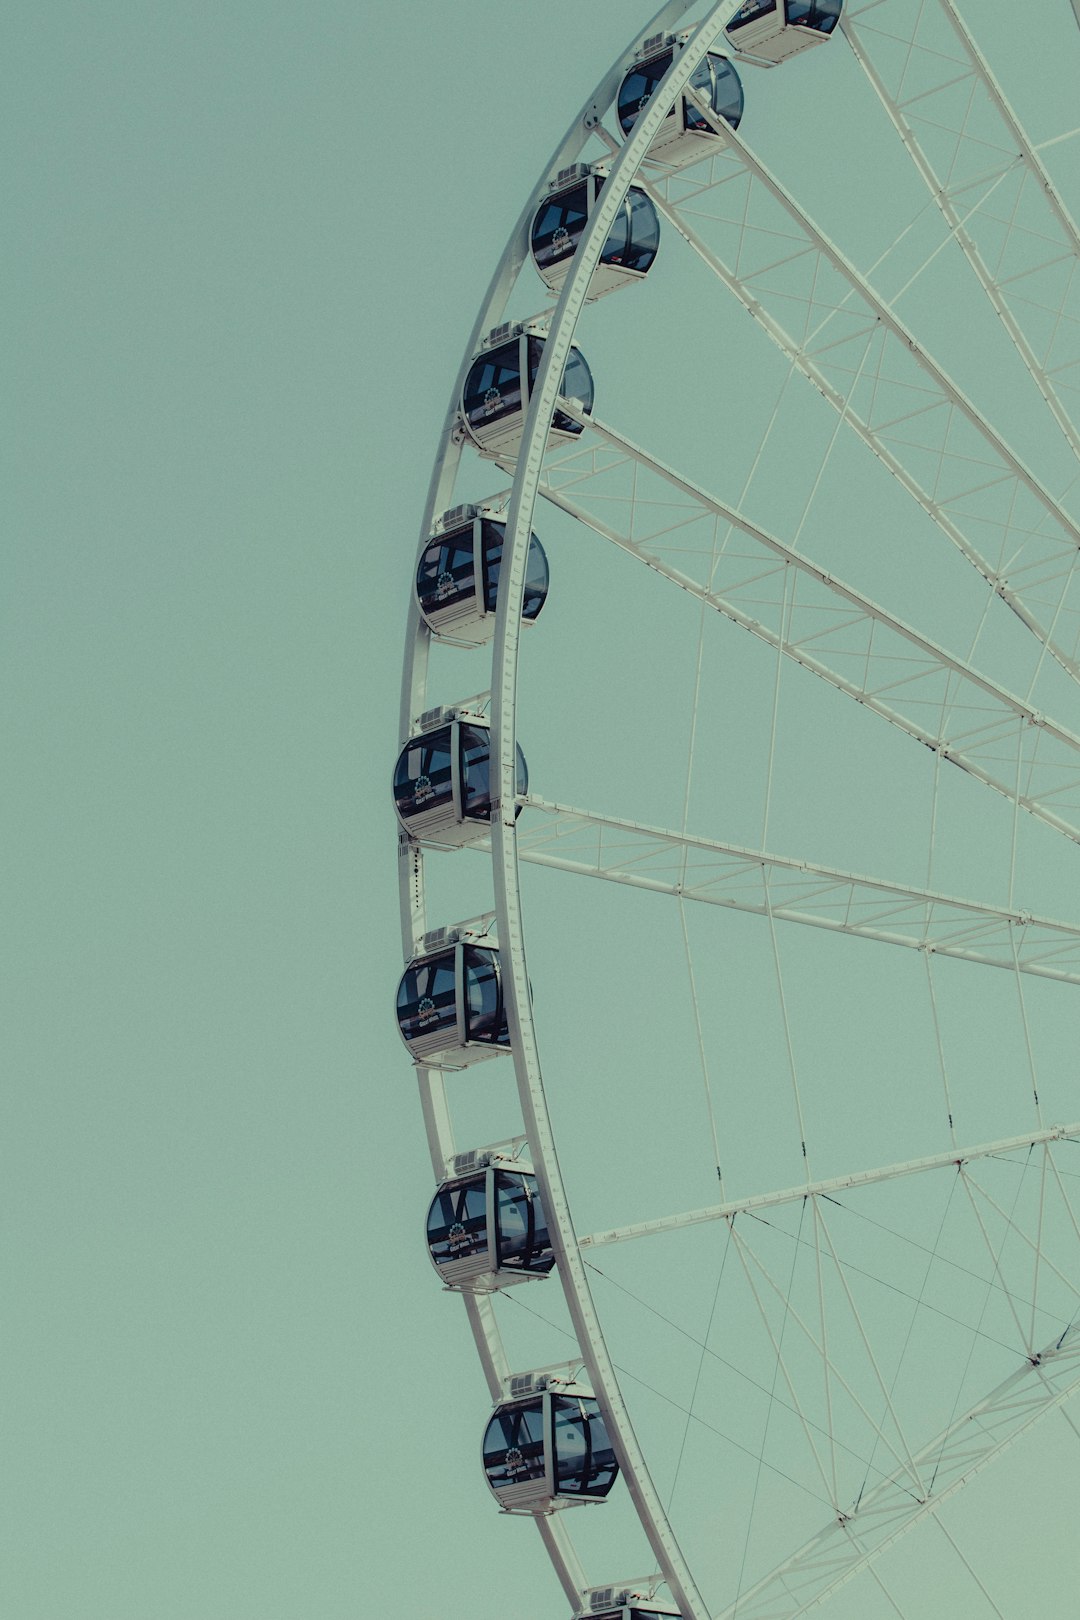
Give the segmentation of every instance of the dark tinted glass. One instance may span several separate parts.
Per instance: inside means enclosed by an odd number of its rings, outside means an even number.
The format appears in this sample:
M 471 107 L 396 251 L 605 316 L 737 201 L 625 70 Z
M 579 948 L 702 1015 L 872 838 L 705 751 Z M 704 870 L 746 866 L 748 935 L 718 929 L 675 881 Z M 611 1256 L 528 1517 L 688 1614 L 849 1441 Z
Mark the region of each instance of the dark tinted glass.
M 728 25 L 727 31 L 731 32 L 756 19 L 777 9 L 777 0 L 747 0 Z
M 620 125 L 624 133 L 629 133 L 639 113 L 650 99 L 657 85 L 662 79 L 671 65 L 674 51 L 669 48 L 657 56 L 634 66 L 624 79 L 619 92 L 617 108 Z
M 526 569 L 526 578 L 523 602 L 523 618 L 533 620 L 539 613 L 547 594 L 549 577 L 547 557 L 535 533 L 531 536 Z M 483 566 L 486 610 L 493 613 L 496 609 L 498 583 L 506 525 L 485 519 L 482 528 Z
M 509 1046 L 509 1035 L 500 991 L 497 952 L 469 945 L 465 952 L 466 1039 L 471 1041 Z
M 473 555 L 473 526 L 471 521 L 467 526 L 442 535 L 430 543 L 422 554 L 417 573 L 417 595 L 421 608 L 426 611 L 472 596 L 475 590 Z
M 491 807 L 490 784 L 490 733 L 487 728 L 462 725 L 460 735 L 463 814 L 473 819 L 490 820 Z M 524 757 L 518 745 L 517 752 L 517 793 L 527 793 L 528 779 Z
M 787 22 L 794 24 L 799 24 L 826 33 L 831 32 L 836 26 L 842 7 L 842 0 L 787 0 Z
M 539 209 L 533 223 L 531 241 L 533 254 L 538 266 L 545 268 L 572 256 L 583 231 L 588 215 L 588 182 L 583 182 L 546 200 Z
M 601 256 L 601 262 L 618 265 L 642 273 L 648 270 L 655 258 L 659 243 L 659 219 L 651 200 L 640 188 L 632 186 L 609 236 Z
M 499 1171 L 495 1177 L 498 1262 L 501 1267 L 546 1273 L 555 1264 L 535 1177 L 518 1173 Z
M 539 614 L 548 593 L 549 573 L 547 558 L 542 546 L 536 536 L 532 534 L 527 560 L 525 585 L 523 599 L 523 618 L 532 621 Z
M 487 1249 L 485 1175 L 472 1181 L 439 1191 L 428 1212 L 427 1229 L 429 1249 L 436 1264 L 442 1265 L 451 1261 L 485 1253 Z
M 397 999 L 397 1014 L 400 1030 L 407 1041 L 439 1031 L 454 1032 L 456 1022 L 455 985 L 455 952 L 451 950 L 438 956 L 410 965 L 400 982 Z
M 586 414 L 591 410 L 593 399 L 593 383 L 591 374 L 583 357 L 576 348 L 571 348 L 560 385 L 560 395 L 574 401 Z M 529 369 L 529 385 L 531 389 L 537 375 L 543 352 L 543 338 L 531 336 L 528 341 Z M 582 426 L 563 412 L 556 409 L 553 415 L 553 426 L 563 432 L 578 434 L 583 431 Z
M 563 375 L 561 389 L 562 396 L 572 401 L 586 414 L 592 411 L 594 393 L 593 380 L 589 368 L 582 355 L 576 348 L 572 348 Z M 556 411 L 552 422 L 555 427 L 565 432 L 580 433 L 584 430 L 582 426 L 564 413 Z
M 484 1467 L 490 1484 L 494 1489 L 544 1477 L 543 1413 L 541 1400 L 525 1405 L 501 1410 L 494 1415 L 488 1425 L 483 1442 Z
M 463 788 L 462 808 L 465 815 L 475 819 L 490 820 L 490 735 L 487 729 L 462 725 L 460 732 L 461 769 Z
M 555 1481 L 557 1493 L 605 1496 L 618 1475 L 618 1467 L 597 1402 L 587 1398 L 556 1396 L 554 1402 Z
M 500 420 L 522 409 L 519 340 L 515 338 L 476 359 L 467 376 L 463 397 L 464 409 L 469 425 L 479 427 Z
M 691 77 L 690 83 L 709 103 L 715 114 L 737 129 L 742 116 L 744 97 L 741 81 L 735 69 L 727 59 L 710 54 L 699 65 Z M 709 132 L 711 128 L 704 116 L 688 101 L 685 105 L 685 128 Z
M 740 77 L 732 63 L 725 58 L 710 55 L 708 59 L 713 76 L 712 106 L 716 114 L 727 122 L 733 128 L 738 128 L 744 109 L 744 93 Z
M 447 726 L 415 739 L 406 746 L 399 757 L 395 771 L 394 787 L 395 805 L 403 819 L 452 802 L 451 743 L 451 727 Z

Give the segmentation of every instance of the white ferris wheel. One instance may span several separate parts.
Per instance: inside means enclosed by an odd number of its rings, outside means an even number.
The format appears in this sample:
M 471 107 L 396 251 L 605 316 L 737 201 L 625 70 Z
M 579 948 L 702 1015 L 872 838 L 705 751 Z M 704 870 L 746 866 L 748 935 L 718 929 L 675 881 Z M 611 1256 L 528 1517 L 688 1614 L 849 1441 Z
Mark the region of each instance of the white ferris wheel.
M 1080 760 L 1080 233 L 1062 188 L 1080 149 L 1066 128 L 1027 134 L 979 9 L 948 0 L 669 0 L 616 59 L 551 157 L 512 232 L 465 348 L 430 482 L 407 630 L 396 795 L 405 964 L 397 1020 L 416 1067 L 435 1179 L 426 1235 L 436 1273 L 463 1300 L 492 1401 L 476 1418 L 483 1473 L 502 1512 L 535 1520 L 573 1616 L 747 1620 L 1032 1617 L 1075 1602 L 1080 1461 Z M 1039 0 L 1042 62 L 1048 85 L 1080 64 L 1080 38 L 1067 0 Z

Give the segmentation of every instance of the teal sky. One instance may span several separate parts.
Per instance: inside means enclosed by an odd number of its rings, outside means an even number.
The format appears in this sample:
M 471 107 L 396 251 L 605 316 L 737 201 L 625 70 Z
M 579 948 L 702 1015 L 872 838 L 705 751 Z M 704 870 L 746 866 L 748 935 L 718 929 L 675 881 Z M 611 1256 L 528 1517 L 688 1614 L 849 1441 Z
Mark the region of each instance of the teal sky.
M 5 870 L 4 1495 L 0 1611 L 16 1620 L 347 1620 L 369 1615 L 554 1620 L 566 1610 L 532 1526 L 497 1517 L 477 1464 L 487 1398 L 460 1310 L 437 1289 L 420 1237 L 431 1181 L 414 1080 L 390 1013 L 400 966 L 391 772 L 404 622 L 416 534 L 446 400 L 480 296 L 519 208 L 576 107 L 646 13 L 619 3 L 416 5 L 372 14 L 341 4 L 43 5 L 8 20 L 5 74 L 8 386 L 3 674 Z M 530 957 L 572 1195 L 584 1229 L 711 1198 L 678 922 L 611 888 L 532 883 Z M 537 791 L 647 820 L 679 815 L 697 613 L 552 522 L 556 591 L 526 656 L 522 726 Z M 734 461 L 779 373 L 736 315 L 714 316 L 670 254 L 656 277 L 668 314 L 650 320 L 652 287 L 590 313 L 590 353 L 609 419 L 675 441 L 688 387 L 723 411 L 720 431 L 689 430 L 685 451 L 736 495 Z M 792 701 L 771 829 L 778 848 L 923 882 L 930 776 L 856 723 L 838 734 L 817 690 Z M 901 199 L 860 189 L 862 100 L 825 106 L 800 63 L 748 79 L 747 136 L 778 169 L 789 152 L 812 211 L 835 205 L 830 228 L 858 255 L 888 245 Z M 759 934 L 691 919 L 695 948 L 721 988 L 708 1013 L 731 1177 L 746 1191 L 763 1126 L 746 1099 L 780 1109 L 780 1033 Z M 816 981 L 814 934 L 791 945 L 792 997 L 808 1073 L 853 1076 L 854 1110 L 874 1135 L 855 1081 L 877 1071 L 899 1092 L 908 1071 L 888 1051 L 913 984 L 906 964 L 836 963 Z M 701 829 L 750 843 L 761 833 L 761 713 L 773 667 L 754 644 L 716 637 L 703 660 L 712 727 L 696 770 L 693 812 Z M 882 495 L 881 547 L 859 560 L 871 494 L 841 484 L 828 518 L 837 569 L 866 572 L 969 639 L 975 611 L 948 565 L 928 583 L 895 566 L 899 518 Z M 996 0 L 986 6 L 987 45 L 1037 140 L 1071 127 L 1080 40 L 1061 29 L 1056 78 Z M 989 1135 L 1015 1114 L 980 1089 L 996 1050 L 1021 1051 L 1015 1007 L 956 983 L 957 1086 Z M 1001 898 L 1003 822 L 962 784 L 943 812 L 941 885 Z M 611 1275 L 704 1328 L 716 1256 L 699 1249 L 673 1263 L 621 1253 Z M 688 1536 L 729 1558 L 743 1547 L 723 1494 L 723 1452 L 687 1457 Z M 1078 1119 L 1073 1011 L 1038 995 L 1038 1047 L 1053 1118 Z M 643 1381 L 692 1380 L 695 1362 L 609 1296 L 610 1326 Z M 971 1521 L 991 1544 L 1022 1496 L 1076 1475 L 1056 1434 Z M 1076 865 L 1035 831 L 1021 868 L 1039 908 L 1076 915 Z M 937 1101 L 914 1087 L 907 1104 L 880 1108 L 885 1159 L 939 1148 Z M 507 1334 L 520 1362 L 561 1360 L 560 1306 L 525 1289 Z M 488 1142 L 517 1129 L 506 1077 L 483 1074 L 460 1100 L 462 1132 Z M 824 1174 L 847 1168 L 849 1094 L 822 1085 L 817 1142 Z M 639 1417 L 666 1488 L 676 1491 L 681 1416 L 643 1399 Z M 432 880 L 448 913 L 483 911 L 489 879 L 466 854 Z M 854 753 L 900 810 L 883 832 L 870 798 L 831 796 Z M 584 1531 L 597 1559 L 648 1563 L 621 1523 Z M 1076 1587 L 1050 1503 L 1045 1604 Z M 976 361 L 966 387 L 993 398 L 1014 361 Z M 851 152 L 856 179 L 808 158 L 809 134 Z M 1080 209 L 1076 142 L 1057 149 L 1055 176 Z M 1011 400 L 1006 427 L 1035 455 L 1045 433 Z M 655 1077 L 678 1071 L 697 1086 L 657 1111 Z M 1048 443 L 1043 476 L 1061 491 L 1071 469 Z M 435 671 L 448 699 L 464 679 L 446 655 Z M 789 1137 L 761 1166 L 792 1178 Z M 1012 674 L 1015 645 L 1003 631 L 999 666 Z M 658 957 L 644 994 L 630 973 Z M 820 81 L 843 98 L 850 71 Z M 660 760 L 665 792 L 639 768 Z M 952 353 L 947 313 L 933 335 Z

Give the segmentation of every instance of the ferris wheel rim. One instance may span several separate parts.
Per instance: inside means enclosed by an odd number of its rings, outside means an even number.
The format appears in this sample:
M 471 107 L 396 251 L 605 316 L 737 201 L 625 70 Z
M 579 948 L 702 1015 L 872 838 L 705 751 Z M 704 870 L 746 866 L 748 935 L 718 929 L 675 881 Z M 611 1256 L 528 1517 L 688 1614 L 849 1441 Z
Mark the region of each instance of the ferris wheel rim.
M 455 433 L 460 399 L 467 372 L 484 334 L 503 309 L 526 253 L 534 200 L 531 192 L 494 272 L 476 318 L 453 387 L 430 480 L 421 526 L 418 554 L 422 554 L 444 491 L 452 488 L 461 449 Z M 591 117 L 611 101 L 641 39 L 677 20 L 694 0 L 665 0 L 645 29 L 639 29 L 622 53 L 607 70 L 554 151 L 543 174 L 553 173 L 588 141 Z M 420 614 L 415 594 L 410 592 L 400 702 L 399 737 L 406 743 L 423 701 L 430 633 Z M 510 1372 L 489 1300 L 466 1293 L 466 1308 L 475 1345 L 493 1401 L 505 1386 Z M 421 851 L 402 838 L 399 842 L 399 884 L 403 954 L 406 964 L 415 952 L 418 934 L 423 932 L 424 900 Z M 431 1160 L 437 1177 L 444 1172 L 448 1145 L 453 1142 L 441 1072 L 418 1066 L 418 1082 Z M 576 1607 L 587 1589 L 583 1571 L 558 1515 L 536 1518 L 543 1543 L 568 1600 Z M 689 1620 L 709 1620 L 701 1604 Z M 516 744 L 511 741 L 510 752 L 516 758 Z M 732 14 L 739 0 L 730 0 Z
M 508 970 L 504 989 L 519 1098 L 555 1250 L 560 1279 L 581 1350 L 639 1520 L 668 1587 L 685 1620 L 709 1620 L 709 1613 L 682 1553 L 634 1433 L 594 1305 L 567 1202 L 545 1099 L 524 951 L 515 806 L 517 672 L 524 572 L 545 447 L 563 372 L 591 280 L 612 223 L 663 121 L 709 49 L 738 11 L 741 0 L 720 0 L 696 27 L 680 55 L 674 55 L 659 88 L 637 120 L 614 161 L 597 205 L 588 220 L 550 323 L 519 446 L 504 539 L 492 660 L 493 679 L 491 718 L 492 757 L 500 790 L 492 805 L 492 858 L 500 950 Z
M 539 461 L 556 398 L 564 354 L 572 342 L 588 285 L 607 234 L 608 218 L 598 211 L 590 219 L 551 320 L 518 454 L 507 520 L 495 631 L 491 720 L 492 760 L 498 762 L 500 791 L 493 800 L 491 840 L 501 954 L 509 965 L 506 988 L 512 1050 L 532 1152 L 550 1218 L 559 1226 L 559 1204 L 565 1205 L 554 1142 L 535 1109 L 544 1100 L 528 991 L 522 931 L 515 804 L 517 651 L 520 626 L 520 592 L 514 584 L 523 571 L 539 487 Z M 454 458 L 453 429 L 464 376 L 486 330 L 502 284 L 535 206 L 533 192 L 503 255 L 462 362 L 432 480 L 421 540 L 423 546 L 439 503 L 439 490 L 449 461 Z M 579 1333 L 579 1342 L 606 1418 L 612 1415 L 614 1397 L 622 1401 L 613 1369 L 609 1381 L 602 1367 L 607 1354 L 586 1279 L 582 1278 L 595 1323 Z M 616 159 L 604 193 L 612 209 L 618 207 L 637 174 L 652 137 L 643 119 Z M 402 738 L 407 738 L 415 714 L 416 671 L 429 636 L 413 603 L 403 685 Z M 687 1570 L 684 1576 L 663 1541 L 656 1557 L 687 1620 L 708 1620 L 708 1613 Z M 738 0 L 722 0 L 700 25 L 683 56 L 675 59 L 667 77 L 673 84 L 675 63 L 683 62 L 687 81 L 697 62 L 688 52 L 700 42 L 702 55 L 738 9 Z M 623 1438 L 620 1460 L 644 1527 L 659 1535 L 661 1523 L 671 1534 L 666 1514 L 642 1507 L 633 1486 L 649 1479 L 643 1459 L 638 1472 Z M 585 1588 L 567 1577 L 566 1557 L 558 1546 L 557 1519 L 538 1522 L 570 1601 L 582 1598 Z M 559 1254 L 561 1276 L 579 1252 L 572 1226 Z M 416 930 L 409 925 L 403 898 L 403 941 L 407 954 L 415 952 Z M 605 76 L 605 82 L 622 71 L 633 52 L 631 46 Z M 664 7 L 658 17 L 687 9 L 685 5 Z M 658 121 L 663 97 L 656 97 Z M 708 23 L 716 25 L 701 42 Z M 403 897 L 409 881 L 403 872 Z

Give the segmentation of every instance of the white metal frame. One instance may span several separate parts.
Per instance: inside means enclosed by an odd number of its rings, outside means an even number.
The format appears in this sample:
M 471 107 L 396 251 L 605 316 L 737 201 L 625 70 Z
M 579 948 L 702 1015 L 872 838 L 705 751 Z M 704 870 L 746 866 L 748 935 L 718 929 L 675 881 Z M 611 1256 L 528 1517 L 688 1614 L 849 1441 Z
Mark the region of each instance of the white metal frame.
M 1080 605 L 1068 595 L 1076 581 L 1080 526 L 1012 449 L 836 244 L 816 225 L 738 133 L 716 119 L 702 98 L 696 98 L 701 113 L 726 140 L 725 153 L 711 161 L 709 176 L 690 185 L 676 174 L 641 182 L 662 214 L 849 426 L 862 439 L 949 540 L 1073 677 L 1080 680 Z M 759 207 L 783 216 L 787 242 L 751 273 L 722 257 L 702 234 L 709 216 L 703 199 L 737 183 L 740 217 Z M 997 491 L 1000 563 L 985 555 L 979 524 L 964 503 Z M 889 410 L 854 403 L 852 389 L 888 384 Z M 909 435 L 916 430 L 928 436 L 914 447 L 937 459 L 932 480 L 915 470 Z M 802 274 L 805 292 L 778 291 L 771 278 L 793 268 Z M 793 298 L 804 305 L 802 333 L 785 323 Z M 970 451 L 953 446 L 958 430 L 970 435 Z
M 581 1248 L 637 1233 L 597 1234 L 591 1239 L 577 1239 L 562 1182 L 544 1098 L 539 1058 L 531 1015 L 518 870 L 519 857 L 563 864 L 564 854 L 544 855 L 542 839 L 530 842 L 529 830 L 519 831 L 516 818 L 516 683 L 524 579 L 536 500 L 542 496 L 583 517 L 566 485 L 554 484 L 544 462 L 550 421 L 558 401 L 559 385 L 588 287 L 615 214 L 634 180 L 642 184 L 649 145 L 675 98 L 687 91 L 693 70 L 737 10 L 739 0 L 722 0 L 699 26 L 682 53 L 676 57 L 663 86 L 616 155 L 598 205 L 591 213 L 570 274 L 565 280 L 548 332 L 542 362 L 529 399 L 522 440 L 514 458 L 514 479 L 507 517 L 494 640 L 491 719 L 493 784 L 497 765 L 498 792 L 493 795 L 491 839 L 503 995 L 509 1022 L 512 1054 L 527 1138 L 557 1260 L 557 1267 L 584 1362 L 639 1518 L 662 1577 L 685 1620 L 708 1620 L 708 1615 L 663 1510 L 631 1426 L 592 1299 Z M 827 927 L 841 926 L 879 938 L 1016 969 L 1080 983 L 1080 957 L 1073 931 L 1065 925 L 1041 922 L 1029 916 L 890 885 L 796 862 L 713 844 L 707 853 L 747 870 L 756 869 L 756 880 L 768 884 L 775 874 L 793 875 L 818 894 L 845 889 L 846 920 L 840 923 L 819 907 L 818 916 L 803 915 L 804 904 L 792 909 L 791 916 Z M 716 129 L 738 156 L 748 174 L 785 208 L 812 251 L 836 268 L 854 296 L 868 305 L 872 320 L 907 350 L 947 403 L 975 430 L 1010 480 L 1032 497 L 1058 532 L 1041 561 L 1040 589 L 1048 566 L 1055 569 L 1064 557 L 1066 583 L 1075 562 L 1080 530 L 1019 461 L 833 245 L 812 225 L 779 183 L 773 179 L 725 125 Z M 1055 643 L 1056 613 L 1048 621 L 1007 578 L 985 562 L 945 503 L 920 486 L 884 436 L 856 418 L 845 395 L 833 385 L 811 347 L 785 333 L 754 290 L 713 261 L 713 267 L 784 350 L 863 437 L 921 505 L 1071 673 L 1080 675 L 1080 663 L 1069 643 Z M 914 633 L 742 519 L 695 488 L 693 497 L 737 526 L 788 567 L 815 581 L 868 622 L 906 639 L 947 681 L 972 682 L 1000 722 L 1006 714 L 1022 750 L 1025 733 L 1050 736 L 1072 756 L 1078 739 Z M 1053 1374 L 1038 1373 L 1048 1392 L 1039 1404 L 1017 1403 L 1016 1388 L 1033 1370 L 1025 1367 L 963 1420 L 969 1436 L 974 1415 L 992 1438 L 971 1464 L 971 1453 L 959 1445 L 949 1492 L 1045 1410 L 1063 1402 L 1080 1379 L 1075 1364 L 1080 1348 L 1069 1337 L 1043 1351 L 1037 1365 L 1054 1369 Z M 433 515 L 448 504 L 460 451 L 461 435 L 455 431 L 462 385 L 485 332 L 495 324 L 528 251 L 528 234 L 536 201 L 531 198 L 520 218 L 488 290 L 460 368 L 433 473 L 422 529 L 422 546 L 428 543 Z M 575 868 L 689 897 L 712 898 L 703 893 L 695 897 L 685 879 L 692 846 L 700 849 L 707 841 L 678 839 L 672 834 L 529 801 L 531 805 L 579 826 L 585 823 L 648 839 L 682 864 L 682 876 L 664 880 L 579 863 Z M 403 947 L 407 961 L 414 955 L 426 928 L 422 850 L 404 837 L 400 842 Z M 465 1305 L 492 1397 L 497 1401 L 505 1392 L 509 1371 L 489 1297 L 466 1293 Z M 429 634 L 414 601 L 410 614 L 402 695 L 402 738 L 408 738 L 413 718 L 423 707 Z M 420 1091 L 433 1166 L 439 1179 L 454 1146 L 441 1071 L 419 1068 Z M 588 131 L 597 126 L 635 52 L 628 49 L 605 77 L 552 158 L 547 174 L 553 174 L 579 152 Z M 864 1181 L 956 1165 L 1022 1145 L 1028 1147 L 1078 1135 L 1078 1127 L 1070 1126 L 961 1151 L 941 1159 L 887 1167 L 883 1171 L 859 1173 Z M 575 1609 L 589 1589 L 559 1516 L 536 1519 L 566 1595 Z M 861 1543 L 847 1559 L 847 1573 L 837 1576 L 830 1549 L 826 1549 L 827 1582 L 812 1574 L 813 1594 L 799 1607 L 761 1608 L 761 1615 L 802 1613 L 874 1552 Z M 862 689 L 851 693 L 969 770 L 957 740 L 921 732 L 915 724 L 897 721 L 881 694 Z M 647 188 L 666 216 L 704 258 L 710 255 L 668 192 L 672 182 L 655 173 Z M 799 1557 L 816 1571 L 819 1546 L 838 1529 L 854 1547 L 855 1535 L 844 1524 L 834 1525 L 777 1574 L 785 1592 L 795 1578 Z M 1021 802 L 1075 838 L 1075 822 L 1029 793 Z M 638 38 L 671 25 L 687 8 L 688 0 L 670 0 Z M 672 1219 L 680 1225 L 699 1219 L 730 1219 L 750 1206 L 745 1201 L 737 1207 L 725 1206 Z M 904 910 L 920 915 L 914 937 L 898 937 L 894 916 Z M 781 649 L 821 674 L 816 655 L 781 638 Z M 852 904 L 879 906 L 878 918 L 852 923 Z M 740 613 L 734 601 L 701 591 L 712 604 L 736 619 Z M 644 456 L 613 432 L 590 424 L 629 455 Z M 805 1186 L 790 1195 L 812 1199 L 838 1183 Z M 994 1425 L 1000 1412 L 1013 1413 L 1022 1407 L 1022 1421 Z M 785 915 L 769 896 L 764 903 L 770 917 Z M 610 535 L 629 549 L 635 549 L 629 533 Z M 931 1512 L 947 1492 L 941 1491 L 922 1510 Z M 973 770 L 1002 791 L 1009 791 L 987 773 Z M 766 626 L 747 625 L 769 640 Z M 865 1515 L 869 1521 L 874 1504 L 868 1495 Z M 827 677 L 843 690 L 849 688 L 833 674 Z M 745 1598 L 739 1603 L 739 1613 L 749 1615 Z M 945 706 L 950 715 L 956 698 L 953 693 Z M 889 1520 L 888 1540 L 899 1530 Z M 987 945 L 987 939 L 996 933 L 998 943 Z M 852 1186 L 859 1176 L 841 1180 Z M 1026 763 L 1035 768 L 1034 752 Z M 675 582 L 691 589 L 685 578 Z
M 498 323 L 510 291 L 529 253 L 529 232 L 536 199 L 528 198 L 483 299 L 453 387 L 434 464 L 421 525 L 421 547 L 427 543 L 435 515 L 449 507 L 461 451 L 461 438 L 456 432 L 459 404 L 467 372 L 486 332 Z M 672 27 L 689 6 L 691 0 L 667 0 L 603 77 L 551 155 L 545 174 L 550 177 L 575 159 L 615 94 L 639 44 L 653 32 Z M 414 717 L 424 710 L 430 632 L 420 615 L 415 593 L 411 593 L 406 633 L 399 732 L 402 743 L 409 737 Z M 398 845 L 403 955 L 410 961 L 427 928 L 423 872 L 423 851 L 403 836 Z M 463 1301 L 492 1400 L 499 1400 L 510 1373 L 490 1296 L 467 1293 Z M 418 1068 L 418 1083 L 431 1160 L 437 1180 L 455 1147 L 442 1071 Z M 589 1585 L 560 1516 L 536 1518 L 537 1527 L 570 1605 L 575 1608 Z M 521 560 L 518 613 L 523 592 L 527 538 Z M 508 734 L 511 759 L 515 754 L 512 710 Z M 707 1620 L 701 1603 L 686 1620 Z M 563 288 L 567 296 L 580 278 L 575 273 Z M 505 541 L 502 581 L 509 576 Z M 596 258 L 604 240 L 596 243 Z M 537 1149 L 529 1142 L 535 1161 Z
M 1062 366 L 1039 354 L 1032 317 L 1037 307 L 1025 293 L 1025 283 L 1052 267 L 1065 279 L 1063 302 L 1042 312 L 1062 318 L 1070 288 L 1080 289 L 1080 230 L 953 1 L 936 0 L 959 63 L 955 72 L 951 56 L 944 65 L 929 41 L 920 46 L 919 25 L 927 19 L 921 7 L 913 31 L 888 0 L 865 0 L 845 7 L 840 27 L 991 304 L 1009 334 L 1044 401 L 1074 453 L 1080 455 L 1080 398 L 1072 402 L 1061 385 Z M 942 88 L 953 94 L 963 88 L 963 113 L 947 134 L 954 138 L 953 162 L 964 144 L 973 107 L 993 120 L 1003 143 L 996 160 L 979 139 L 979 176 L 954 177 L 941 161 L 936 162 L 919 134 L 919 122 L 943 132 L 941 103 L 937 98 Z M 1017 176 L 1027 204 L 1039 220 L 1039 239 L 1029 242 L 1029 256 L 1022 269 L 1012 264 L 1007 275 L 997 266 L 1003 254 L 992 245 L 986 227 L 1002 223 L 988 206 L 1010 171 Z M 883 39 L 907 44 L 902 96 L 889 88 L 884 63 L 874 61 Z M 1023 234 L 1014 226 L 1006 232 L 1006 241 L 1014 246 Z

